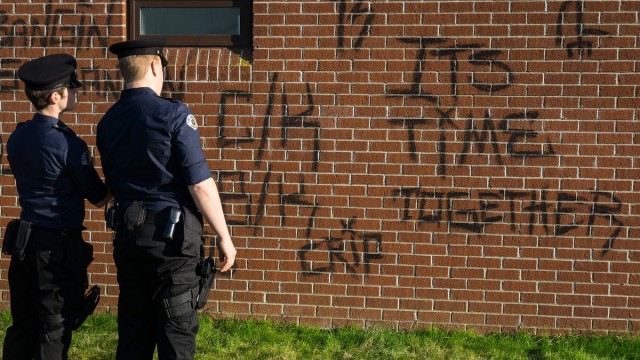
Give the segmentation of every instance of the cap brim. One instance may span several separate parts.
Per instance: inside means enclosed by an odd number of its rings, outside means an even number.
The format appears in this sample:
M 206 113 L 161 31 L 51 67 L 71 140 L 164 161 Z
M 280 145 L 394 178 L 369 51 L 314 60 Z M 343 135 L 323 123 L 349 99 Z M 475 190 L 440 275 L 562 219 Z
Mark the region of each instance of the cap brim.
M 70 73 L 68 84 L 65 86 L 72 88 L 78 88 L 83 86 L 82 82 L 80 82 L 78 78 L 76 73 L 75 72 L 71 74 Z
M 68 87 L 73 88 L 79 88 L 83 86 L 82 82 L 81 82 L 77 79 L 72 79 L 69 84 Z

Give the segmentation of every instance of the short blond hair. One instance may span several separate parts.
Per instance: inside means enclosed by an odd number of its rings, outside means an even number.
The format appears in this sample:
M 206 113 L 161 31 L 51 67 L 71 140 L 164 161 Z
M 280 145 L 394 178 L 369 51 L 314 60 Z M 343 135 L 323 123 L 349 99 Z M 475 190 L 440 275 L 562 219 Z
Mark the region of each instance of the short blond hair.
M 126 83 L 139 80 L 143 78 L 146 72 L 148 67 L 157 55 L 131 55 L 119 59 L 119 65 L 120 71 Z

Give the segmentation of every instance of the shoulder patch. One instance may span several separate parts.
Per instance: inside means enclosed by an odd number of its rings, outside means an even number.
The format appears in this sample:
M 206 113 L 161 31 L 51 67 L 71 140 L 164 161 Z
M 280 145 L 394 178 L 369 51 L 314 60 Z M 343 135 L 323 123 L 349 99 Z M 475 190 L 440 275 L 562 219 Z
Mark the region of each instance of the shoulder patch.
M 193 114 L 189 114 L 186 118 L 186 124 L 194 130 L 197 130 L 198 127 L 196 119 L 194 115 Z

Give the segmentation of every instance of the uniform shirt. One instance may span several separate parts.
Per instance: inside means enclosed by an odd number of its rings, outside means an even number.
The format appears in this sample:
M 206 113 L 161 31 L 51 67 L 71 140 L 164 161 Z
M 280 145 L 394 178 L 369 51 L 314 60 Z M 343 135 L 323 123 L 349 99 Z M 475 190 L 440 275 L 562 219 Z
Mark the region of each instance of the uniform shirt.
M 22 212 L 20 218 L 42 227 L 54 229 L 82 229 L 85 213 L 84 198 L 88 199 L 91 203 L 98 203 L 107 195 L 107 189 L 92 164 L 91 157 L 85 142 L 63 123 L 56 118 L 36 113 L 32 120 L 20 124 L 7 140 L 7 155 L 10 167 L 15 178 Z
M 134 201 L 142 201 L 147 209 L 159 211 L 169 206 L 186 206 L 193 210 L 197 210 L 195 204 L 188 190 L 188 186 L 199 183 L 211 177 L 201 145 L 195 118 L 187 106 L 176 100 L 160 97 L 149 87 L 127 89 L 122 91 L 120 99 L 110 108 L 98 124 L 97 133 L 97 143 L 107 184 L 119 205 L 125 207 Z

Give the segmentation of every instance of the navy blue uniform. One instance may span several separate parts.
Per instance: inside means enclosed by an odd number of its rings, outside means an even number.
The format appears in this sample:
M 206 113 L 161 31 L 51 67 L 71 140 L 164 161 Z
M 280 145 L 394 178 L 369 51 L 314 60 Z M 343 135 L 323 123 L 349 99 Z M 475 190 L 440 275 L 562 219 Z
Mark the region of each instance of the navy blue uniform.
M 187 106 L 177 101 L 157 96 L 150 88 L 135 88 L 122 91 L 120 100 L 110 108 L 98 125 L 97 142 L 107 183 L 120 206 L 126 207 L 133 201 L 143 201 L 147 209 L 159 211 L 169 206 L 186 206 L 195 211 L 195 205 L 186 186 L 199 183 L 211 177 L 201 146 L 195 119 Z
M 82 230 L 85 213 L 84 198 L 88 199 L 91 203 L 99 203 L 106 195 L 108 191 L 92 165 L 91 156 L 85 142 L 61 121 L 50 116 L 35 114 L 32 120 L 19 125 L 10 137 L 7 143 L 8 160 L 15 179 L 19 195 L 19 200 L 22 210 L 21 219 L 45 228 Z
M 200 279 L 195 271 L 202 256 L 202 220 L 187 187 L 212 177 L 202 150 L 195 119 L 186 105 L 177 101 L 160 97 L 149 87 L 125 89 L 120 98 L 108 111 L 98 125 L 97 143 L 106 180 L 122 213 L 134 203 L 142 202 L 146 211 L 144 224 L 137 226 L 126 225 L 122 218 L 114 240 L 114 258 L 118 271 L 118 281 L 120 289 L 118 308 L 119 341 L 116 359 L 151 359 L 157 344 L 159 359 L 193 359 L 195 352 L 195 336 L 198 330 L 197 312 L 194 302 Z M 172 239 L 165 238 L 163 234 L 170 207 L 180 208 L 183 214 Z
M 86 143 L 64 124 L 56 118 L 36 113 L 32 120 L 19 125 L 9 138 L 7 145 L 7 155 L 11 169 L 15 178 L 22 210 L 20 218 L 32 223 L 33 228 L 23 260 L 12 256 L 9 272 L 9 279 L 13 325 L 8 328 L 3 349 L 5 359 L 57 359 L 66 354 L 71 341 L 71 321 L 83 299 L 84 291 L 87 287 L 87 267 L 91 261 L 91 246 L 83 241 L 81 234 L 85 212 L 84 198 L 96 204 L 107 196 L 107 189 L 93 167 Z

